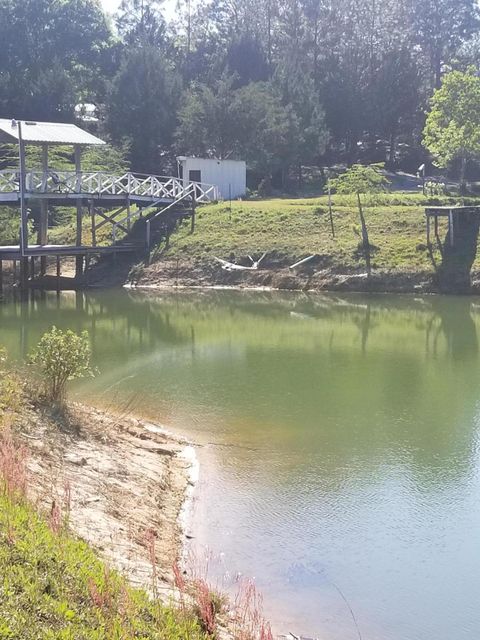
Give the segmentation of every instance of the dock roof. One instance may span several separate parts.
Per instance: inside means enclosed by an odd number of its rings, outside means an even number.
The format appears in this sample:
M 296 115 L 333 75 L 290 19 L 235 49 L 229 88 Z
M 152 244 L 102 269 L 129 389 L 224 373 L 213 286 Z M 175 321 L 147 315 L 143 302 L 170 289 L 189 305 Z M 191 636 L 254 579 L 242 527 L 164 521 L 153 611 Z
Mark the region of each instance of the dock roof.
M 22 138 L 25 143 L 36 144 L 63 145 L 104 145 L 104 141 L 75 125 L 67 123 L 37 122 L 33 121 L 21 121 Z M 18 125 L 16 120 L 0 119 L 0 142 L 18 142 Z

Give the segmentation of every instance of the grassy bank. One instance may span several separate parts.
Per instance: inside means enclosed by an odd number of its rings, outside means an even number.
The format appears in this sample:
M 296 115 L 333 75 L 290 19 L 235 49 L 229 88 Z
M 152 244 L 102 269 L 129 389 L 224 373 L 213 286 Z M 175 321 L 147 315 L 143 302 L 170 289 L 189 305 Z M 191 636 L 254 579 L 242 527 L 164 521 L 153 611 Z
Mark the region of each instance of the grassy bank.
M 76 436 L 67 432 L 73 428 L 64 421 L 65 409 L 53 415 L 39 406 L 35 408 L 28 399 L 31 394 L 15 373 L 0 363 L 0 638 L 7 640 L 163 640 L 203 640 L 207 637 L 208 607 L 200 608 L 195 583 L 189 583 L 188 601 L 180 591 L 180 601 L 171 596 L 171 604 L 157 593 L 160 574 L 156 545 L 160 538 L 151 528 L 144 535 L 144 542 L 151 569 L 151 592 L 130 586 L 125 577 L 103 562 L 89 545 L 74 533 L 78 521 L 78 490 L 82 485 L 82 477 L 88 473 L 88 463 L 82 459 L 84 472 L 73 487 L 64 476 L 69 457 L 74 456 Z M 51 452 L 57 450 L 64 440 L 71 444 L 62 454 L 56 464 Z M 96 503 L 102 496 L 97 492 L 86 493 L 85 501 Z M 106 531 L 103 540 L 97 541 L 101 548 L 110 545 Z M 96 526 L 102 532 L 102 513 L 98 510 Z M 92 427 L 85 421 L 84 426 L 76 424 L 74 430 Z M 49 474 L 46 480 L 44 466 Z
M 196 229 L 191 233 L 189 220 L 185 220 L 173 233 L 167 248 L 164 241 L 152 250 L 151 263 L 146 269 L 142 264 L 132 265 L 128 256 L 116 261 L 115 270 L 107 263 L 91 274 L 90 283 L 102 286 L 114 286 L 130 281 L 142 286 L 199 285 L 265 286 L 274 288 L 395 291 L 436 291 L 434 275 L 442 259 L 440 248 L 446 236 L 446 218 L 440 219 L 439 234 L 429 251 L 426 240 L 425 207 L 460 204 L 459 198 L 398 191 L 363 197 L 372 255 L 372 279 L 367 283 L 362 279 L 366 268 L 361 240 L 356 195 L 333 195 L 332 200 L 333 234 L 327 195 L 311 198 L 284 198 L 222 202 L 198 207 Z M 257 258 L 264 253 L 265 257 L 258 272 L 224 272 L 215 257 L 250 266 L 249 256 Z M 74 243 L 75 226 L 71 223 L 51 230 L 52 242 Z M 314 261 L 293 272 L 286 267 L 312 254 L 316 256 Z M 101 244 L 111 243 L 111 228 L 106 225 L 96 239 Z M 84 240 L 87 244 L 91 239 L 89 220 L 84 218 Z M 464 198 L 464 204 L 479 205 L 480 198 Z M 473 265 L 473 272 L 480 272 L 480 256 Z
M 121 576 L 107 568 L 84 542 L 73 537 L 63 525 L 61 517 L 53 509 L 49 520 L 43 519 L 25 499 L 13 498 L 4 490 L 0 498 L 0 571 L 2 578 L 0 586 L 0 638 L 20 640 L 121 640 L 131 638 L 182 640 L 188 638 L 199 640 L 206 637 L 194 615 L 183 614 L 173 607 L 166 606 L 149 598 L 145 592 L 131 588 Z
M 359 247 L 359 223 L 355 197 L 335 195 L 333 199 L 333 219 L 336 237 L 332 237 L 327 196 L 302 199 L 277 199 L 258 201 L 238 201 L 208 205 L 199 208 L 196 232 L 191 236 L 186 222 L 172 239 L 171 248 L 163 255 L 184 260 L 189 259 L 199 262 L 212 261 L 214 256 L 228 259 L 231 252 L 237 257 L 270 252 L 279 260 L 289 264 L 308 255 L 315 253 L 323 257 L 323 265 L 340 272 L 364 270 L 364 262 Z M 373 267 L 380 270 L 411 271 L 432 271 L 432 264 L 426 245 L 424 207 L 432 205 L 455 204 L 456 198 L 440 197 L 425 197 L 420 194 L 396 192 L 377 196 L 375 200 L 366 199 L 366 216 L 373 253 Z M 478 204 L 478 199 L 469 202 Z M 441 225 L 442 236 L 445 230 Z
M 186 442 L 128 415 L 112 414 L 81 405 L 65 403 L 63 393 L 54 398 L 48 391 L 58 369 L 43 369 L 43 385 L 30 368 L 9 362 L 5 350 L 0 347 L 0 640 L 202 640 L 224 638 L 235 640 L 272 640 L 271 630 L 258 607 L 259 602 L 253 582 L 239 581 L 237 597 L 232 602 L 207 584 L 207 572 L 199 565 L 178 566 L 183 539 L 179 518 L 189 480 L 189 461 L 182 456 Z M 53 330 L 43 336 L 38 348 L 43 364 L 52 343 L 55 349 L 55 362 L 75 358 L 73 338 Z M 81 343 L 89 338 L 82 334 Z

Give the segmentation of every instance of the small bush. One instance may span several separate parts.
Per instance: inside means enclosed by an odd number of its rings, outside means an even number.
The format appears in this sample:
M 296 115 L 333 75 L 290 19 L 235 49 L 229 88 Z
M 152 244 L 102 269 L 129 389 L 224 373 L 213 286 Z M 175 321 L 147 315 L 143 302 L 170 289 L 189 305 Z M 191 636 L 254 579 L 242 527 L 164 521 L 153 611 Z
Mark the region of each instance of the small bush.
M 94 375 L 90 365 L 91 359 L 91 352 L 88 333 L 85 331 L 78 335 L 71 330 L 63 331 L 53 326 L 51 330 L 43 335 L 37 347 L 30 357 L 31 363 L 37 365 L 44 377 L 45 391 L 48 399 L 57 403 L 63 403 L 65 399 L 67 381 Z

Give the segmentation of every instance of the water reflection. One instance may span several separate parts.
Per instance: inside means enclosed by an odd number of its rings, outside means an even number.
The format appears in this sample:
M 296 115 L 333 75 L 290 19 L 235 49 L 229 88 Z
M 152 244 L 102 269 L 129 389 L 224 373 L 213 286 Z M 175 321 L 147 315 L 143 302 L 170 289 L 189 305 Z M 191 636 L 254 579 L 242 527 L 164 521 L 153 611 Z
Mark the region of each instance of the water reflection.
M 77 396 L 108 406 L 130 406 L 185 433 L 205 446 L 200 451 L 206 467 L 214 464 L 215 474 L 206 477 L 198 520 L 199 537 L 224 553 L 229 570 L 255 574 L 281 621 L 302 633 L 344 638 L 354 637 L 345 607 L 333 585 L 342 586 L 360 616 L 365 636 L 384 640 L 469 639 L 480 633 L 480 619 L 474 594 L 480 593 L 480 467 L 478 457 L 479 395 L 478 302 L 473 298 L 308 295 L 303 293 L 182 292 L 147 295 L 129 291 L 101 292 L 35 296 L 26 303 L 12 302 L 0 305 L 0 339 L 16 357 L 24 357 L 50 325 L 90 330 L 98 378 L 76 387 Z

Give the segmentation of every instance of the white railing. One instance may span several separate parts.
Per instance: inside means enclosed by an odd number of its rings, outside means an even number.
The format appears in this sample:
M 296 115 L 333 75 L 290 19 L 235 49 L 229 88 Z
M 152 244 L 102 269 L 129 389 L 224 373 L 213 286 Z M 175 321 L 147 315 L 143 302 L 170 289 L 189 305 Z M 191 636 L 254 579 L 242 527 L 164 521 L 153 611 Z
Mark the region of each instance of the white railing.
M 218 200 L 218 190 L 215 185 L 193 182 L 184 183 L 180 178 L 129 173 L 121 175 L 115 175 L 102 172 L 93 172 L 57 171 L 49 170 L 48 172 L 36 171 L 27 171 L 25 178 L 26 193 L 31 194 L 75 194 L 100 196 L 104 195 L 126 197 L 126 196 L 151 198 L 153 200 L 176 200 L 185 196 L 190 185 L 195 185 L 195 200 L 201 204 Z M 20 192 L 20 180 L 19 171 L 13 170 L 0 171 L 0 193 Z

